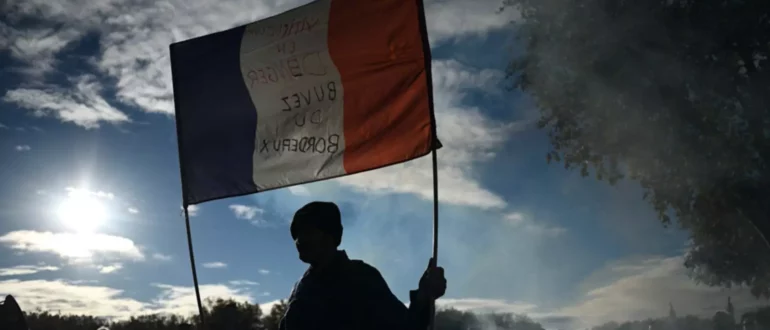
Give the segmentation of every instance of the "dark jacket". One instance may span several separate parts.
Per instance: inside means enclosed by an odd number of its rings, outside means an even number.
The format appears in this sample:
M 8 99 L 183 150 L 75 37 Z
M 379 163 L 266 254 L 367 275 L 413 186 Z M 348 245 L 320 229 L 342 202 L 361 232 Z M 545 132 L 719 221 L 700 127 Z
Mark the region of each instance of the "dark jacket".
M 429 307 L 422 304 L 417 300 L 415 291 L 410 292 L 410 304 L 408 309 L 390 290 L 386 282 L 377 269 L 359 260 L 350 260 L 344 251 L 339 251 L 332 262 L 322 270 L 316 270 L 310 267 L 295 285 L 289 298 L 287 311 L 280 323 L 280 330 L 400 330 L 426 330 L 430 316 Z

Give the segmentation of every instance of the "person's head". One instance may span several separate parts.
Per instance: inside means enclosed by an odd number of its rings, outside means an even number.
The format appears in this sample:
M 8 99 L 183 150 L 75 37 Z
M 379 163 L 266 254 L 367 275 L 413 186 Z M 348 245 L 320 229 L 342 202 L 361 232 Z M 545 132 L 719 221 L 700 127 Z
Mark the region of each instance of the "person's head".
M 336 204 L 329 202 L 320 202 L 316 201 L 307 204 L 301 208 L 295 213 L 290 227 L 291 235 L 298 251 L 300 260 L 311 265 L 327 259 L 336 252 L 337 248 L 341 242 L 343 228 L 342 228 L 340 211 Z

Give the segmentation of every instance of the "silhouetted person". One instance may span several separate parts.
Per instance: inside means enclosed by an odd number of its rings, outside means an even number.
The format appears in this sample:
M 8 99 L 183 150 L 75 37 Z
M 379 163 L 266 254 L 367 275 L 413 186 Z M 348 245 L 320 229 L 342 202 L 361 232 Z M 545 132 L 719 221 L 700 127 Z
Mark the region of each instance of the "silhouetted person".
M 280 330 L 323 330 L 327 329 L 342 330 L 354 329 L 421 330 L 426 329 L 430 320 L 430 306 L 432 301 L 444 295 L 446 288 L 443 268 L 436 266 L 432 259 L 419 282 L 418 289 L 410 292 L 410 303 L 408 308 L 391 292 L 386 282 L 377 269 L 359 260 L 350 260 L 345 252 L 337 249 L 342 239 L 342 228 L 340 212 L 336 204 L 327 202 L 312 202 L 299 209 L 294 216 L 290 230 L 298 251 L 300 260 L 310 265 L 308 269 L 294 287 L 289 298 L 287 311 L 280 323 Z

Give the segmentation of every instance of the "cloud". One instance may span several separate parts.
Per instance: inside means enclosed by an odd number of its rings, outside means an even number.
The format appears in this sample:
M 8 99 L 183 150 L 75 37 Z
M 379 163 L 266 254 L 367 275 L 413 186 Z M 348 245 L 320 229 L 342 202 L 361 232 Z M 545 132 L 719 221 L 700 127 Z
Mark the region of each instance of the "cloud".
M 270 273 L 270 271 L 265 269 L 260 269 L 258 272 L 263 275 L 269 275 Z
M 112 192 L 105 192 L 100 190 L 98 191 L 91 191 L 86 188 L 80 188 L 66 187 L 65 189 L 70 197 L 73 196 L 84 195 L 97 197 L 110 200 L 114 200 L 115 196 Z
M 266 227 L 271 225 L 262 217 L 265 212 L 264 210 L 258 207 L 254 206 L 242 205 L 238 204 L 234 204 L 229 206 L 237 218 L 247 220 L 253 225 L 261 227 Z
M 101 265 L 96 267 L 100 270 L 98 271 L 103 274 L 107 274 L 115 272 L 123 268 L 123 265 L 119 263 L 113 263 L 115 264 L 107 265 Z
M 503 313 L 526 314 L 530 313 L 536 310 L 537 306 L 533 304 L 524 302 L 510 302 L 503 299 L 462 298 L 458 299 L 442 298 L 436 301 L 438 307 L 448 308 L 449 307 L 463 311 L 470 311 L 480 313 Z
M 172 256 L 163 254 L 161 253 L 154 253 L 152 256 L 153 259 L 161 261 L 170 261 L 172 260 Z
M 298 186 L 292 186 L 288 188 L 291 193 L 297 196 L 309 196 L 310 192 L 307 187 L 300 185 L 296 185 Z
M 432 44 L 452 38 L 471 36 L 483 36 L 490 31 L 503 28 L 514 20 L 520 19 L 519 13 L 511 7 L 500 13 L 496 13 L 502 3 L 501 1 L 487 0 L 477 1 L 451 0 L 445 1 L 426 1 L 426 18 L 429 35 Z
M 531 234 L 541 235 L 553 237 L 560 236 L 566 233 L 566 228 L 536 222 L 530 217 L 518 212 L 512 212 L 504 215 L 503 219 L 508 226 L 523 230 Z
M 204 263 L 203 266 L 205 268 L 215 269 L 220 268 L 226 268 L 227 266 L 227 264 L 222 262 L 207 262 L 209 263 Z
M 0 276 L 14 276 L 35 274 L 44 271 L 56 271 L 60 269 L 54 266 L 36 265 L 20 265 L 12 267 L 8 268 L 0 268 Z
M 68 45 L 83 36 L 83 31 L 71 28 L 63 28 L 59 29 L 49 28 L 37 28 L 21 30 L 11 29 L 6 26 L 3 30 L 11 36 L 10 41 L 7 46 L 12 57 L 17 60 L 27 63 L 28 65 L 18 70 L 33 77 L 31 78 L 40 78 L 45 74 L 53 70 L 56 63 L 57 62 L 55 56 L 60 52 Z
M 762 306 L 766 306 L 766 301 L 757 299 L 752 296 L 749 289 L 740 287 L 728 289 L 698 285 L 688 276 L 688 271 L 683 267 L 683 256 L 668 257 L 660 256 L 632 256 L 611 262 L 596 270 L 577 285 L 578 296 L 571 298 L 566 296 L 561 298 L 561 305 L 549 308 L 525 301 L 513 301 L 501 298 L 497 299 L 485 298 L 443 298 L 436 301 L 439 307 L 452 307 L 457 309 L 478 312 L 506 312 L 528 315 L 548 328 L 568 328 L 577 329 L 588 328 L 612 321 L 622 322 L 632 320 L 667 317 L 670 302 L 679 315 L 692 315 L 708 318 L 712 317 L 717 311 L 725 309 L 728 295 L 732 300 L 738 314 Z
M 23 310 L 30 311 L 37 309 L 50 312 L 60 312 L 66 314 L 82 314 L 100 317 L 110 317 L 125 318 L 146 312 L 146 304 L 136 300 L 122 296 L 123 290 L 101 286 L 79 285 L 69 283 L 63 280 L 32 280 L 28 281 L 12 280 L 0 281 L 0 292 L 13 295 L 19 303 Z
M 526 315 L 542 325 L 547 329 L 565 329 L 574 328 L 574 322 L 576 321 L 574 317 L 545 311 L 537 305 L 528 302 L 514 301 L 510 301 L 503 299 L 473 298 L 460 298 L 452 299 L 443 298 L 436 301 L 438 308 L 451 308 L 463 311 L 473 312 L 478 314 L 497 313 L 510 313 L 520 315 Z
M 65 314 L 87 315 L 117 319 L 127 319 L 132 316 L 147 314 L 164 313 L 182 315 L 187 316 L 197 314 L 197 306 L 194 288 L 162 284 L 151 285 L 160 290 L 157 296 L 150 301 L 141 301 L 123 296 L 125 291 L 105 286 L 91 285 L 94 281 L 36 280 L 24 281 L 14 280 L 0 281 L 0 293 L 14 295 L 24 311 L 40 310 Z M 202 284 L 200 288 L 202 298 L 229 298 L 242 302 L 254 302 L 253 298 L 247 289 L 235 288 L 222 284 Z
M 8 126 L 4 125 L 5 124 L 0 123 L 0 129 L 8 129 Z
M 153 302 L 154 312 L 161 313 L 170 313 L 187 316 L 198 312 L 194 287 L 185 287 L 162 284 L 154 284 L 154 286 L 162 290 L 161 294 Z M 231 299 L 241 302 L 254 302 L 254 298 L 248 290 L 244 288 L 236 288 L 221 284 L 205 284 L 199 286 L 202 299 L 213 298 Z
M 501 123 L 488 118 L 482 114 L 479 108 L 463 104 L 463 99 L 469 90 L 485 91 L 489 93 L 500 92 L 499 84 L 504 74 L 498 70 L 469 68 L 453 60 L 433 62 L 434 94 L 438 135 L 445 148 L 438 151 L 438 172 L 441 190 L 439 196 L 441 202 L 490 209 L 499 209 L 505 207 L 507 203 L 498 195 L 482 187 L 478 180 L 475 165 L 491 160 L 508 135 L 517 126 L 510 123 Z M 427 200 L 433 200 L 431 157 L 424 157 L 413 161 L 372 171 L 341 178 L 335 181 L 363 192 L 372 192 L 413 193 Z
M 200 211 L 201 208 L 197 205 L 189 205 L 188 207 L 187 205 L 187 210 L 190 217 L 194 217 L 198 215 Z M 184 210 L 183 207 L 182 210 Z
M 20 152 L 29 151 L 31 150 L 31 147 L 28 145 L 17 145 L 15 148 L 15 150 Z
M 64 122 L 70 122 L 88 129 L 98 128 L 102 122 L 117 124 L 130 121 L 128 116 L 108 103 L 101 95 L 101 85 L 93 76 L 85 75 L 71 79 L 74 86 L 67 88 L 51 86 L 43 88 L 20 88 L 9 90 L 2 99 L 4 101 L 32 111 L 35 116 L 53 116 Z
M 138 214 L 139 212 L 138 208 L 130 207 L 126 210 L 130 213 L 133 214 Z
M 90 262 L 96 259 L 120 259 L 143 260 L 144 255 L 132 240 L 123 237 L 94 233 L 58 233 L 23 230 L 10 232 L 0 237 L 0 244 L 4 244 L 13 249 L 28 252 L 50 253 L 73 262 Z
M 696 315 L 709 318 L 716 312 L 725 308 L 727 296 L 731 296 L 738 313 L 765 303 L 753 298 L 747 288 L 724 289 L 699 285 L 689 278 L 683 264 L 683 257 L 662 257 L 658 256 L 644 257 L 637 256 L 611 262 L 588 277 L 582 285 L 585 289 L 585 294 L 578 302 L 560 310 L 560 314 L 574 317 L 580 320 L 581 327 L 601 324 L 606 322 L 644 319 L 667 316 L 670 301 L 679 315 Z
M 263 315 L 269 315 L 271 310 L 275 305 L 280 303 L 282 301 L 280 300 L 274 300 L 268 302 L 260 303 L 259 306 L 261 310 Z
M 264 210 L 259 208 L 255 206 L 249 206 L 245 205 L 233 204 L 228 207 L 233 211 L 235 215 L 238 219 L 242 219 L 251 220 L 258 216 L 263 214 Z
M 98 35 L 100 47 L 94 63 L 100 74 L 108 76 L 113 81 L 117 99 L 121 102 L 152 113 L 173 114 L 173 102 L 169 61 L 167 48 L 170 43 L 219 31 L 270 16 L 308 2 L 304 1 L 267 0 L 256 3 L 246 0 L 239 0 L 221 4 L 203 0 L 124 3 L 116 1 L 102 1 L 85 4 L 78 0 L 61 1 L 54 5 L 42 0 L 28 0 L 22 5 L 16 4 L 0 5 L 6 14 L 17 19 L 34 18 L 46 23 L 27 29 L 4 25 L 0 27 L 6 33 L 0 33 L 0 45 L 10 48 L 13 58 L 26 63 L 25 70 L 36 69 L 37 74 L 49 72 L 56 67 L 56 56 L 65 49 L 87 35 Z M 494 12 L 501 4 L 496 0 L 487 0 L 471 3 L 460 0 L 428 1 L 426 6 L 429 34 L 433 42 L 471 35 L 483 35 L 488 31 L 501 28 L 513 18 L 508 11 L 501 15 Z M 65 100 L 77 109 L 90 104 L 63 94 Z M 114 112 L 107 118 L 128 120 Z M 90 120 L 87 127 L 95 127 L 94 121 Z
M 246 280 L 232 280 L 234 281 L 229 281 L 230 284 L 234 286 L 256 286 L 260 284 L 257 282 Z

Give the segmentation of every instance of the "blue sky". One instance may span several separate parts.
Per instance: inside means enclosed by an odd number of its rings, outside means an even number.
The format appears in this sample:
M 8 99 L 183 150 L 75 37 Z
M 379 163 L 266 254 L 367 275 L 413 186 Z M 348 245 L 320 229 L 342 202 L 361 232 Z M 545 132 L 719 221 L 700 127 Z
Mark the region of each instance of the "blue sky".
M 193 313 L 195 306 L 183 220 L 167 44 L 259 19 L 299 5 L 301 1 L 232 1 L 215 5 L 206 1 L 57 1 L 27 0 L 0 5 L 0 114 L 0 284 L 0 293 L 13 293 L 25 308 L 116 317 L 155 312 Z M 449 287 L 442 305 L 471 310 L 528 313 L 549 328 L 572 328 L 610 321 L 667 315 L 669 300 L 684 314 L 711 315 L 730 294 L 739 310 L 756 304 L 743 289 L 726 290 L 696 286 L 681 267 L 687 234 L 661 226 L 632 181 L 613 187 L 545 163 L 547 135 L 534 127 L 538 109 L 521 93 L 507 90 L 503 72 L 507 58 L 522 51 L 512 40 L 516 11 L 495 14 L 499 1 L 427 1 L 428 24 L 434 55 L 434 84 L 439 135 L 446 148 L 439 151 L 441 212 L 439 263 L 446 268 Z M 198 205 L 191 220 L 199 277 L 204 296 L 227 297 L 266 304 L 285 298 L 305 267 L 299 262 L 288 232 L 288 222 L 296 208 L 312 200 L 336 201 L 341 206 L 345 231 L 342 247 L 352 256 L 377 265 L 398 297 L 405 299 L 425 267 L 431 251 L 432 197 L 429 157 L 413 162 L 345 178 Z M 90 233 L 79 232 L 61 216 L 61 206 L 76 197 L 103 205 L 104 221 Z

